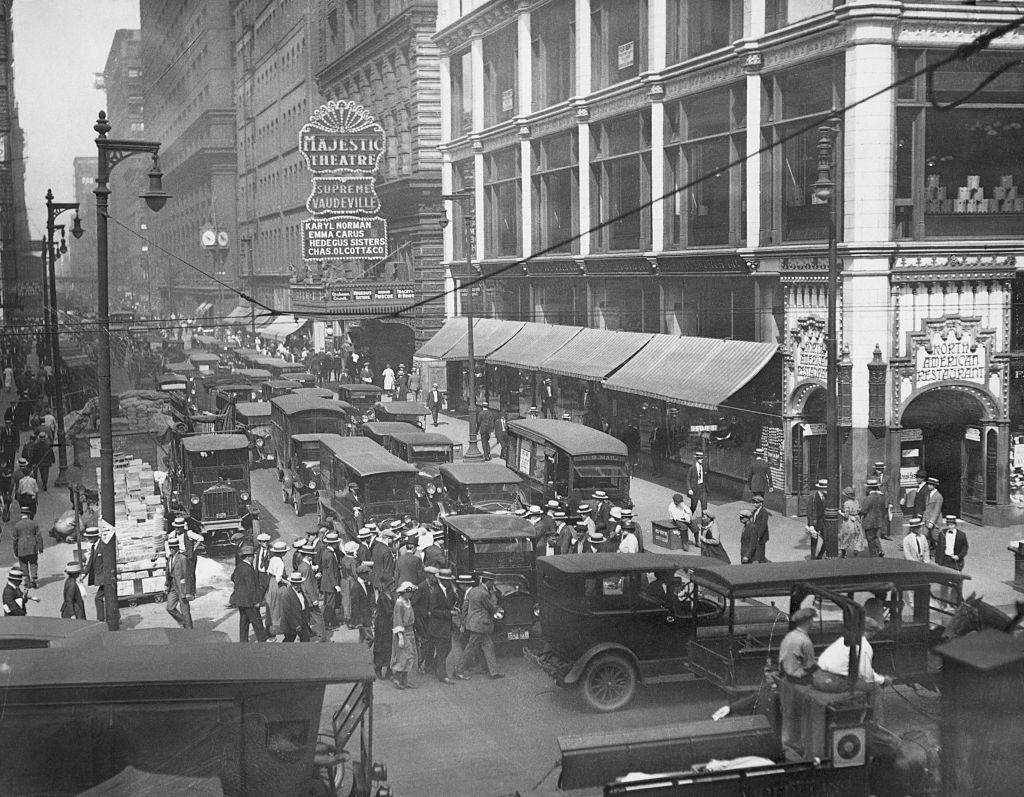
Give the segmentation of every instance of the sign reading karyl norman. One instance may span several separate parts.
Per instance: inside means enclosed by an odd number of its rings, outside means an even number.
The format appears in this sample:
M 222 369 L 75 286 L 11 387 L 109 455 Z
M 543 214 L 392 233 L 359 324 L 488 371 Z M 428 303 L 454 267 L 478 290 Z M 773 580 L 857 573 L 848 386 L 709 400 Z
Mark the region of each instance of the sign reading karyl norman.
M 387 231 L 385 219 L 379 216 L 380 204 L 374 185 L 375 175 L 385 148 L 385 131 L 363 107 L 349 101 L 330 101 L 316 110 L 300 131 L 300 151 L 312 173 L 312 190 L 305 206 L 312 216 L 302 222 L 303 257 L 307 261 L 381 259 L 387 256 Z

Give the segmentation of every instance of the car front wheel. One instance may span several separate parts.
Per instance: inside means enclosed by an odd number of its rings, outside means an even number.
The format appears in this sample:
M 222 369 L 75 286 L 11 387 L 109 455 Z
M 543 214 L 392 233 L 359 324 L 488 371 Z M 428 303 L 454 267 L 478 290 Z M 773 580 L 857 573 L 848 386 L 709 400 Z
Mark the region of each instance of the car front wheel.
M 587 667 L 581 682 L 584 699 L 595 711 L 606 712 L 616 711 L 627 705 L 632 699 L 636 691 L 637 683 L 636 673 L 631 662 L 621 655 L 612 653 L 596 657 Z
M 304 509 L 301 497 L 298 493 L 294 493 L 292 497 L 292 503 L 294 511 L 296 517 L 300 517 L 303 515 Z

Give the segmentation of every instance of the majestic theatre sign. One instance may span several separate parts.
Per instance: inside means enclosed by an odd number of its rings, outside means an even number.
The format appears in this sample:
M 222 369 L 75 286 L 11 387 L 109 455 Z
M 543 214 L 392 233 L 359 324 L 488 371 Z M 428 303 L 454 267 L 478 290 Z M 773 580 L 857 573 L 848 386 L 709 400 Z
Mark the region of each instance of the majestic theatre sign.
M 318 109 L 301 129 L 299 148 L 312 175 L 312 191 L 305 205 L 312 216 L 302 222 L 303 256 L 306 263 L 336 260 L 382 259 L 387 255 L 387 222 L 379 215 L 380 203 L 375 191 L 374 178 L 385 148 L 385 131 L 362 106 L 348 101 L 331 101 Z

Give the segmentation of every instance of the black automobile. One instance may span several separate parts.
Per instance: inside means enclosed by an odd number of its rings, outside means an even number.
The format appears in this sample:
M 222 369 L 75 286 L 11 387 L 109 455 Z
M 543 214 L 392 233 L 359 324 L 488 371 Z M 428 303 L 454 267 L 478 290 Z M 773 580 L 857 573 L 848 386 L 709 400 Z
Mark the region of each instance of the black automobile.
M 639 683 L 694 680 L 688 666 L 688 645 L 695 637 L 694 614 L 687 597 L 685 580 L 675 574 L 715 561 L 704 557 L 656 554 L 587 553 L 540 557 L 537 561 L 537 585 L 541 626 L 546 647 L 539 662 L 560 686 L 579 686 L 586 703 L 599 712 L 619 710 L 631 701 Z M 721 611 L 717 605 L 708 610 Z
M 522 478 L 499 461 L 486 462 L 459 462 L 440 465 L 439 474 L 432 499 L 443 507 L 444 514 L 511 513 L 517 502 L 518 491 L 522 484 Z
M 283 500 L 287 504 L 291 504 L 296 516 L 302 516 L 307 506 L 315 506 L 318 502 L 318 492 L 320 477 L 320 440 L 324 435 L 320 433 L 293 434 L 289 437 L 284 461 L 277 464 L 283 470 L 282 487 Z
M 251 468 L 274 467 L 275 461 L 271 422 L 271 406 L 269 402 L 246 401 L 234 403 L 234 421 L 236 431 L 244 434 L 249 438 L 250 464 Z
M 490 572 L 496 575 L 495 586 L 500 594 L 498 604 L 503 617 L 495 622 L 494 641 L 523 645 L 537 637 L 537 615 L 535 553 L 537 527 L 522 518 L 511 515 L 482 514 L 444 516 L 445 543 L 450 567 L 456 575 Z

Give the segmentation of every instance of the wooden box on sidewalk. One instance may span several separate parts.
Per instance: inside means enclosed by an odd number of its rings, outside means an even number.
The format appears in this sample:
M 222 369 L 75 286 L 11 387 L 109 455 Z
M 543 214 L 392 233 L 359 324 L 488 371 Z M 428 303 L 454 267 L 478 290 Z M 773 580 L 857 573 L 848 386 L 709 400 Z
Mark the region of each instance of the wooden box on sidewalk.
M 681 550 L 683 546 L 679 530 L 670 519 L 652 521 L 652 540 L 654 545 L 668 549 L 677 550 Z

